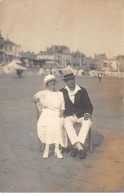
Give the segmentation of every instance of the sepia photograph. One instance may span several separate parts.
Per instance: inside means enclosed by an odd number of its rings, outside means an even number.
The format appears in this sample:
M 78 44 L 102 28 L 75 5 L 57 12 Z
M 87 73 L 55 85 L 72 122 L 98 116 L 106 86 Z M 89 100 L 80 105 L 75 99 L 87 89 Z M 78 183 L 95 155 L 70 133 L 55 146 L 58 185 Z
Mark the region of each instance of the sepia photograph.
M 0 0 L 0 193 L 124 193 L 124 0 Z

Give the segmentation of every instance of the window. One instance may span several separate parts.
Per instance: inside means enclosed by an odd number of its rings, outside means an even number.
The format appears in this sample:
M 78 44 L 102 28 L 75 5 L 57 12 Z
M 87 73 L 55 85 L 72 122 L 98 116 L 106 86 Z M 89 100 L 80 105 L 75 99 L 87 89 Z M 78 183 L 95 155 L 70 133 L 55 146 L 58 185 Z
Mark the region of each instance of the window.
M 12 51 L 12 46 L 10 46 L 10 51 Z

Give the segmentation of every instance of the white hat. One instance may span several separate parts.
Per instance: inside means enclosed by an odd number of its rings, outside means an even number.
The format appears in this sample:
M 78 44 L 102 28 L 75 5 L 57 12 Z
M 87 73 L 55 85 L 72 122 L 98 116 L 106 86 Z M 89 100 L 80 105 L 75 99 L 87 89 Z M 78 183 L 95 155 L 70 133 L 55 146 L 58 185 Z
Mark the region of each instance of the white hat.
M 49 81 L 54 80 L 56 80 L 56 77 L 54 75 L 48 74 L 50 75 L 45 76 L 44 81 L 44 85 L 46 85 Z

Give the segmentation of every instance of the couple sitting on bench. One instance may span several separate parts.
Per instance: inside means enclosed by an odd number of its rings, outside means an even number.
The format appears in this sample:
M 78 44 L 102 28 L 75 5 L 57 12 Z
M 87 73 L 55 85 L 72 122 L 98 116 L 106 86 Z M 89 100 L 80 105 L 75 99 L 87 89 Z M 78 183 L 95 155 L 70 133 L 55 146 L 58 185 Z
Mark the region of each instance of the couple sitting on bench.
M 35 94 L 34 96 L 36 103 L 40 104 L 42 108 L 42 112 L 39 118 L 37 125 L 37 129 L 38 135 L 41 141 L 46 144 L 43 156 L 43 158 L 48 158 L 49 154 L 49 145 L 55 143 L 55 155 L 59 158 L 64 158 L 60 150 L 59 145 L 65 148 L 67 147 L 67 135 L 73 147 L 71 151 L 71 156 L 74 157 L 78 155 L 80 160 L 86 157 L 86 151 L 84 145 L 86 139 L 92 123 L 92 119 L 91 116 L 93 111 L 93 107 L 91 103 L 90 99 L 85 88 L 77 85 L 75 81 L 75 77 L 72 72 L 68 74 L 64 75 L 64 79 L 66 86 L 58 91 L 57 91 L 55 86 L 56 84 L 56 79 L 54 75 L 47 75 L 44 79 L 44 85 L 45 89 Z M 81 128 L 78 135 L 74 127 L 74 123 L 81 123 Z

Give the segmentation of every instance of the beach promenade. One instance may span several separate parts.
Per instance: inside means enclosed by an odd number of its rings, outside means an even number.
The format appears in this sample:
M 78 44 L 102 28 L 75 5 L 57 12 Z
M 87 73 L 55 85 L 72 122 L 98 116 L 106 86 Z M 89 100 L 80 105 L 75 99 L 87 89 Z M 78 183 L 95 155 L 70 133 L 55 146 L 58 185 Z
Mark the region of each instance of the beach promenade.
M 42 88 L 42 80 L 41 76 L 35 75 L 25 75 L 19 80 L 16 75 L 0 75 L 0 192 L 105 192 L 122 191 L 124 186 L 124 116 L 124 79 L 103 78 L 101 83 L 99 83 L 97 78 L 84 77 L 84 76 L 76 78 L 78 84 L 86 88 L 88 92 L 94 107 L 92 131 L 93 133 L 93 146 L 94 150 L 93 153 L 87 152 L 87 158 L 83 160 L 79 160 L 78 158 L 73 158 L 68 154 L 64 152 L 64 159 L 60 160 L 55 157 L 53 151 L 53 146 L 51 149 L 50 157 L 46 160 L 42 159 L 42 154 L 39 150 L 39 142 L 36 130 L 36 111 L 32 99 L 33 95 Z M 64 83 L 59 76 L 57 85 L 57 89 L 63 87 Z

